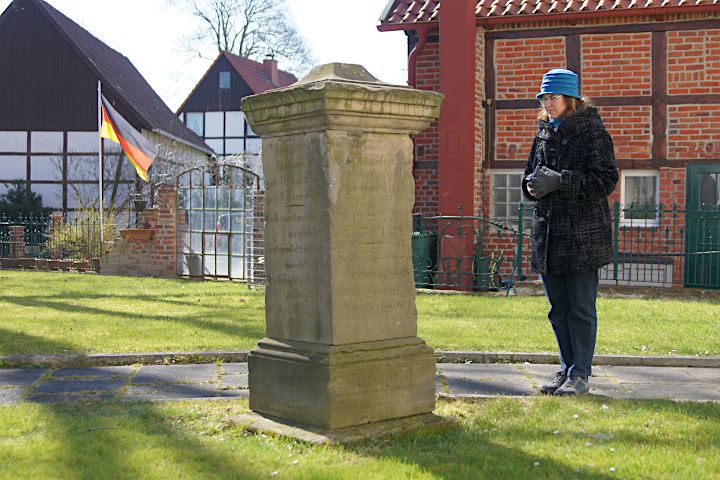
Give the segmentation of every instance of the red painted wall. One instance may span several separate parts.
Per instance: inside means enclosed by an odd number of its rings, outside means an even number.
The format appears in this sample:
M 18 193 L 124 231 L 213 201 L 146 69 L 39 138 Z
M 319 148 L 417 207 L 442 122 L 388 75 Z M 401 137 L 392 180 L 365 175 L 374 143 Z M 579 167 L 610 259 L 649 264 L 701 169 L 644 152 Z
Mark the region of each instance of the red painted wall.
M 475 69 L 476 51 L 475 0 L 454 0 L 443 4 L 443 13 L 440 17 L 440 92 L 445 95 L 439 119 L 439 160 L 438 169 L 439 191 L 438 205 L 440 215 L 455 215 L 460 204 L 468 214 L 475 211 L 473 189 L 475 154 L 475 111 Z

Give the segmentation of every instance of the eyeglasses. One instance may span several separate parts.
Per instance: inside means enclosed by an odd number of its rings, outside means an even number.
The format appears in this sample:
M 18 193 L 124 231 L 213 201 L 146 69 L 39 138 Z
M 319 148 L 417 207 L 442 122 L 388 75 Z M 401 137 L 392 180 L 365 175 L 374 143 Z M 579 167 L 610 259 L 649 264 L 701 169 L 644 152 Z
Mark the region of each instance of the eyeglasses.
M 563 96 L 561 95 L 550 95 L 552 96 L 538 98 L 541 105 L 544 105 L 549 102 L 554 103 Z

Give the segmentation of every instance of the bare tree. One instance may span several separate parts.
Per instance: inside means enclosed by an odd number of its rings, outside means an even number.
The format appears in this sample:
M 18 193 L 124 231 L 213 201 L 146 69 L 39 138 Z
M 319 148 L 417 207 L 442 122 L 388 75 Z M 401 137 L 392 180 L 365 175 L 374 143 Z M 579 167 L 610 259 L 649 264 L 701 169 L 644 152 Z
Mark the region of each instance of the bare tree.
M 219 52 L 225 51 L 258 61 L 268 54 L 287 64 L 286 69 L 297 74 L 307 73 L 314 63 L 314 58 L 304 39 L 286 15 L 287 8 L 285 0 L 166 0 L 169 4 L 180 8 L 190 13 L 199 20 L 199 25 L 192 34 L 181 39 L 181 48 L 200 57 L 207 58 L 207 47 L 214 47 Z

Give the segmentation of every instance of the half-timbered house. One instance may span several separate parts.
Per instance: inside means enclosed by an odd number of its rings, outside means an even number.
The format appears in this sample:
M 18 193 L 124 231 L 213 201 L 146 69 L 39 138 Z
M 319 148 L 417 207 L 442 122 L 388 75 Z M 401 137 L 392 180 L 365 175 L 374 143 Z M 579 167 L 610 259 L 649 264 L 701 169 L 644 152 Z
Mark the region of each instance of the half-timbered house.
M 390 0 L 381 18 L 380 31 L 403 30 L 407 33 L 409 84 L 418 88 L 439 91 L 446 95 L 439 120 L 415 138 L 416 212 L 426 215 L 456 215 L 461 204 L 463 213 L 513 223 L 518 220 L 518 207 L 522 199 L 519 187 L 537 125 L 539 84 L 544 73 L 553 68 L 568 68 L 579 74 L 582 94 L 592 98 L 613 138 L 621 179 L 611 199 L 625 208 L 630 205 L 676 206 L 676 210 L 716 208 L 720 200 L 720 0 L 585 0 Z M 652 208 L 629 218 L 620 213 L 617 221 L 635 227 L 638 238 L 661 233 L 661 209 Z M 683 275 L 682 261 L 698 252 L 683 251 L 664 259 L 656 242 L 646 254 L 655 255 L 653 263 L 675 263 L 674 275 Z M 696 232 L 680 218 L 676 232 L 689 238 Z
M 4 182 L 24 179 L 33 191 L 42 195 L 45 204 L 63 212 L 70 212 L 98 199 L 98 161 L 100 145 L 98 129 L 98 81 L 103 94 L 131 125 L 160 147 L 156 165 L 190 165 L 206 161 L 214 152 L 202 139 L 177 118 L 125 56 L 109 47 L 43 0 L 14 0 L 0 16 L 0 194 L 8 189 Z M 105 205 L 121 205 L 134 188 L 137 176 L 117 144 L 103 139 L 104 164 L 103 168 Z M 150 168 L 151 181 L 167 180 L 158 176 L 159 167 Z
M 276 88 L 285 87 L 297 81 L 294 75 L 278 69 L 278 62 L 272 58 L 265 58 L 262 64 L 228 52 L 221 52 L 177 111 L 179 118 L 191 129 L 209 144 L 221 160 L 228 157 L 240 155 L 246 165 L 254 169 L 259 168 L 257 157 L 261 149 L 261 139 L 252 130 L 240 109 L 242 98 Z

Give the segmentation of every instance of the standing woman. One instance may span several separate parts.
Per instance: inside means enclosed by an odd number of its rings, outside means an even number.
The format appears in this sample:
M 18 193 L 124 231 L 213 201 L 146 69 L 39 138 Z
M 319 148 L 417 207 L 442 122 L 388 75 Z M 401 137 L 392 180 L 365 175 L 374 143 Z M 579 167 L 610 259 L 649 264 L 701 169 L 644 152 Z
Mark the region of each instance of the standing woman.
M 613 252 L 610 211 L 607 198 L 613 191 L 618 181 L 612 138 L 606 130 L 596 108 L 592 107 L 588 99 L 579 97 L 578 77 L 574 72 L 564 69 L 552 69 L 544 75 L 538 97 L 541 105 L 538 131 L 532 146 L 522 185 L 524 196 L 536 202 L 531 233 L 532 255 L 531 268 L 542 276 L 543 284 L 551 306 L 549 316 L 558 344 L 561 368 L 541 390 L 543 394 L 566 395 L 580 395 L 588 392 L 596 338 L 597 323 L 596 304 L 600 268 L 613 260 Z

